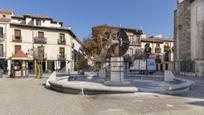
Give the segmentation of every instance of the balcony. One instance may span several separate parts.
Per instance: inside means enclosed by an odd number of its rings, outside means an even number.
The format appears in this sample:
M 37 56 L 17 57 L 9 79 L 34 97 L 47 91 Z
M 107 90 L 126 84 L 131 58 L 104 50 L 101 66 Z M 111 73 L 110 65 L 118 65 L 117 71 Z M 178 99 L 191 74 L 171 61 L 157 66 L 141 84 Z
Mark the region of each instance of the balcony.
M 155 53 L 161 53 L 161 49 L 162 48 L 159 47 L 155 48 Z
M 34 39 L 34 43 L 39 44 L 46 44 L 47 42 L 47 38 L 43 37 L 35 37 Z
M 47 53 L 43 53 L 45 52 L 41 53 L 38 52 L 32 57 L 36 60 L 47 60 Z
M 58 44 L 61 45 L 66 45 L 66 41 L 65 38 L 59 38 L 58 40 Z
M 58 60 L 66 60 L 66 55 L 64 54 L 58 54 L 57 56 Z
M 22 36 L 13 36 L 12 39 L 13 42 L 22 42 Z

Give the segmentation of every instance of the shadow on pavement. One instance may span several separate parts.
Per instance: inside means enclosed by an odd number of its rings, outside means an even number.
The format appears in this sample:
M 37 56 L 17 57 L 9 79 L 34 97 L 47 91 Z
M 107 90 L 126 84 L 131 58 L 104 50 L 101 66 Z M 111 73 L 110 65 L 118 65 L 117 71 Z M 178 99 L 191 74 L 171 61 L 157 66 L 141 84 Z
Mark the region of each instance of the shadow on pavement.
M 204 87 L 204 78 L 195 77 L 183 76 L 176 76 L 179 77 L 190 80 L 194 81 L 194 84 L 191 89 L 188 93 L 184 95 L 180 95 L 180 97 L 188 97 L 195 98 L 204 99 L 204 89 L 203 91 Z
M 204 107 L 204 101 L 198 101 L 189 103 L 187 103 L 193 105 L 200 106 Z

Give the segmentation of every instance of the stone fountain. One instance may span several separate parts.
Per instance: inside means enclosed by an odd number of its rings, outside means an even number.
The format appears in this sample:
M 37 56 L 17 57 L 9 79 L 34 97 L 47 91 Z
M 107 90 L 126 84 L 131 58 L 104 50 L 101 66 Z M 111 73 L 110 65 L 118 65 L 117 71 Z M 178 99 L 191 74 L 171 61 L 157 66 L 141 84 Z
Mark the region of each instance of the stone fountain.
M 181 94 L 189 91 L 191 86 L 192 86 L 193 82 L 185 79 L 177 78 L 173 75 L 171 71 L 166 71 L 164 76 L 159 76 L 163 78 L 161 79 L 163 80 L 156 80 L 157 76 L 150 76 L 153 78 L 150 80 L 140 79 L 136 78 L 137 74 L 134 79 L 128 80 L 124 77 L 129 76 L 124 74 L 124 60 L 123 56 L 127 51 L 129 47 L 129 43 L 130 43 L 127 35 L 126 32 L 120 29 L 111 29 L 105 33 L 104 40 L 102 41 L 105 41 L 104 46 L 99 56 L 95 58 L 95 62 L 103 64 L 106 59 L 106 58 L 110 58 L 110 71 L 109 75 L 110 79 L 106 79 L 103 77 L 107 77 L 106 71 L 102 70 L 100 70 L 99 75 L 99 77 L 89 77 L 81 76 L 83 77 L 77 76 L 65 76 L 57 77 L 56 72 L 53 72 L 53 73 L 49 78 L 46 83 L 46 87 L 56 91 L 71 93 L 78 94 L 101 94 L 124 93 L 134 93 L 140 91 L 153 92 L 169 94 Z M 150 77 L 149 75 L 148 78 Z

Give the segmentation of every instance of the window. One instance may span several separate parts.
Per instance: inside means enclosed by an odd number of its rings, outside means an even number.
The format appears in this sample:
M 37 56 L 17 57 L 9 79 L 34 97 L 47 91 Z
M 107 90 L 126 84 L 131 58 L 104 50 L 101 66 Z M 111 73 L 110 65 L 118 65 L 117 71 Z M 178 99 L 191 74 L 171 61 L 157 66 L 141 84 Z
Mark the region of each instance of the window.
M 160 44 L 156 44 L 155 51 L 155 53 L 161 53 L 161 51 Z
M 3 57 L 3 44 L 0 44 L 0 56 Z
M 38 32 L 38 38 L 44 38 L 44 32 Z
M 3 38 L 3 27 L 0 27 L 0 38 Z
M 60 39 L 61 41 L 65 41 L 65 35 L 61 33 L 60 35 Z
M 59 51 L 61 59 L 62 58 L 66 57 L 65 56 L 64 52 L 65 54 L 65 48 L 61 47 L 60 47 Z
M 64 53 L 65 52 L 65 48 L 61 47 L 60 48 L 60 53 Z
M 41 20 L 36 20 L 36 25 L 39 26 L 41 25 Z
M 133 44 L 133 35 L 130 35 L 129 38 L 130 44 Z
M 134 44 L 136 45 L 140 45 L 140 40 L 138 36 L 136 35 L 135 34 L 133 40 L 134 38 Z
M 7 16 L 5 15 L 1 15 L 5 18 Z
M 21 30 L 13 30 L 15 31 L 14 35 L 15 33 L 15 39 L 20 40 L 21 38 Z
M 15 45 L 15 53 L 20 50 L 21 50 L 21 46 L 19 45 Z

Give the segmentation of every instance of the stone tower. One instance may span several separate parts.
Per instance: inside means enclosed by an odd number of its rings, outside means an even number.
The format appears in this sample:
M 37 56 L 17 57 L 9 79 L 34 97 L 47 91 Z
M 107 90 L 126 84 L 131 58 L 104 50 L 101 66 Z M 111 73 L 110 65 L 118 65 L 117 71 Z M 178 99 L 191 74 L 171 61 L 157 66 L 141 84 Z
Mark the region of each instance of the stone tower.
M 189 69 L 196 73 L 197 76 L 204 76 L 204 0 L 177 0 L 177 8 L 175 11 L 174 26 L 175 32 L 174 30 L 175 48 L 175 55 L 176 61 L 175 66 L 176 72 L 184 71 L 189 72 L 188 70 L 184 69 L 183 68 L 191 66 L 193 67 Z M 191 64 L 185 63 L 188 62 L 193 62 L 193 64 Z M 187 61 L 184 63 L 182 64 L 183 61 Z
M 175 66 L 176 72 L 180 73 L 179 72 L 183 70 L 182 66 L 181 61 L 187 60 L 191 60 L 191 4 L 190 0 L 177 0 L 177 8 L 174 13 L 175 17 L 174 18 L 174 29 L 175 49 L 175 62 L 176 60 Z
M 191 53 L 191 59 L 195 61 L 195 72 L 196 72 L 198 76 L 204 76 L 204 0 L 191 0 Z

